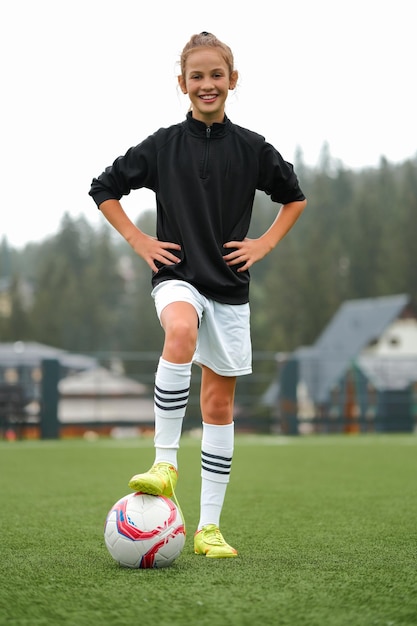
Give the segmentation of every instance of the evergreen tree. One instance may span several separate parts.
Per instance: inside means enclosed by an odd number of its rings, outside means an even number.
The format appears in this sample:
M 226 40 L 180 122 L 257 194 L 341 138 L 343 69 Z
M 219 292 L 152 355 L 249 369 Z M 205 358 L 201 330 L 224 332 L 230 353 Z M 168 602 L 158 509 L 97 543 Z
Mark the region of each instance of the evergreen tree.
M 12 342 L 28 340 L 31 336 L 31 322 L 25 306 L 24 298 L 22 292 L 22 282 L 18 275 L 14 275 L 11 284 L 9 293 L 10 301 L 10 316 L 6 319 L 6 323 L 4 329 L 5 339 Z
M 6 237 L 4 235 L 0 244 L 0 278 L 6 278 L 11 277 L 12 273 L 12 262 L 11 258 L 12 254 Z
M 417 274 L 416 251 L 417 225 L 417 160 L 407 162 L 400 168 L 400 177 L 398 185 L 399 188 L 397 196 L 397 218 L 399 222 L 399 238 L 392 257 L 397 259 L 396 267 L 398 280 L 398 287 L 399 291 L 407 293 L 411 295 L 415 302 L 417 302 Z
M 251 300 L 253 345 L 256 351 L 290 351 L 313 342 L 344 300 L 405 292 L 417 299 L 417 267 L 414 253 L 417 228 L 417 160 L 410 160 L 400 165 L 392 165 L 382 158 L 379 167 L 355 172 L 344 169 L 330 154 L 329 147 L 324 145 L 317 170 L 303 165 L 301 149 L 296 156 L 296 170 L 308 200 L 308 206 L 295 227 L 273 252 L 251 268 Z M 0 336 L 3 341 L 25 338 L 73 350 L 86 352 L 135 351 L 152 353 L 150 360 L 160 353 L 163 337 L 151 296 L 151 271 L 145 262 L 106 224 L 96 232 L 85 219 L 74 220 L 65 214 L 58 233 L 39 244 L 29 244 L 21 251 L 13 250 L 4 237 L 0 245 L 0 277 L 7 278 L 2 284 L 3 313 L 0 317 Z M 279 207 L 262 192 L 255 195 L 252 224 L 248 237 L 257 237 L 267 229 L 276 217 Z M 150 235 L 155 236 L 155 211 L 150 211 L 140 216 L 139 227 Z M 24 281 L 34 286 L 34 305 L 28 310 L 18 285 Z M 144 364 L 142 373 L 151 375 L 154 365 Z M 128 368 L 138 368 L 132 363 Z
M 120 261 L 112 241 L 109 228 L 106 224 L 91 241 L 90 250 L 90 257 L 83 278 L 83 310 L 85 331 L 83 340 L 90 350 L 98 351 L 119 350 L 123 349 L 125 336 L 125 287 L 120 268 Z
M 66 349 L 88 351 L 90 347 L 86 322 L 85 307 L 86 289 L 85 274 L 89 258 L 89 247 L 86 242 L 91 241 L 92 229 L 83 221 L 78 223 L 65 214 L 62 221 L 61 228 L 57 236 L 49 242 L 42 257 L 36 288 L 36 293 L 32 314 L 35 333 L 38 341 Z

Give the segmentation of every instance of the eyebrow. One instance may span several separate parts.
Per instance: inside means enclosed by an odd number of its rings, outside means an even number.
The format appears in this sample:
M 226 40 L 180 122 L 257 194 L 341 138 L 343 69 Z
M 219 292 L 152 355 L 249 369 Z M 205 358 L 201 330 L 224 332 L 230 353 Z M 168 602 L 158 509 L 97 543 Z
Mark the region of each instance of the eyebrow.
M 210 72 L 223 71 L 226 69 L 221 67 L 215 67 L 217 68 L 212 68 L 209 70 Z M 201 73 L 204 71 L 200 69 L 190 69 L 189 68 L 188 73 Z

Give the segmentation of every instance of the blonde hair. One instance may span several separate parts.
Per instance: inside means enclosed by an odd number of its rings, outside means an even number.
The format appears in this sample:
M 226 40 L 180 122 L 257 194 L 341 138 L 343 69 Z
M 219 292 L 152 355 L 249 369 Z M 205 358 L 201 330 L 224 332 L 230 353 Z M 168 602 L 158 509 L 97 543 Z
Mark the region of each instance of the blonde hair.
M 181 75 L 185 77 L 185 68 L 187 59 L 190 53 L 196 49 L 202 47 L 208 47 L 219 48 L 222 55 L 228 67 L 230 75 L 235 71 L 233 54 L 229 46 L 222 42 L 214 35 L 205 31 L 193 35 L 183 49 L 180 58 L 180 65 Z

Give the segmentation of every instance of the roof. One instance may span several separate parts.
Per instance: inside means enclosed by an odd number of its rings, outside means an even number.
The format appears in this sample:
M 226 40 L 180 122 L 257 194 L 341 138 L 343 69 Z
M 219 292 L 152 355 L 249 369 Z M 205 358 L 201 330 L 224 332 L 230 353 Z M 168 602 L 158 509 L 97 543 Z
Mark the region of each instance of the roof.
M 59 408 L 58 413 L 60 422 L 69 424 L 96 423 L 115 423 L 119 422 L 136 424 L 141 423 L 152 423 L 154 418 L 153 398 L 143 397 L 147 390 L 146 386 L 132 379 L 112 372 L 102 367 L 97 368 L 66 377 L 60 381 L 58 386 L 60 394 Z
M 99 367 L 60 379 L 58 385 L 60 394 L 58 406 L 58 419 L 63 424 L 100 424 L 104 423 L 147 424 L 154 424 L 154 412 L 153 397 L 146 397 L 147 390 L 146 386 L 134 380 L 112 372 L 104 368 Z M 29 415 L 38 415 L 40 411 L 39 402 L 32 402 L 26 409 Z
M 21 366 L 34 367 L 40 366 L 41 362 L 46 359 L 56 359 L 65 367 L 72 369 L 88 369 L 97 366 L 97 358 L 68 352 L 62 349 L 35 342 L 26 342 L 18 341 L 9 343 L 0 343 L 0 366 L 7 367 L 17 367 Z
M 406 295 L 398 295 L 347 301 L 343 303 L 328 325 L 313 345 L 321 351 L 332 352 L 340 351 L 354 355 L 371 341 L 378 338 L 389 324 L 397 318 L 409 302 L 410 298 Z
M 378 339 L 383 332 L 394 320 L 398 318 L 410 301 L 410 297 L 405 294 L 346 301 L 339 309 L 318 338 L 313 346 L 298 349 L 295 354 L 300 366 L 300 378 L 306 383 L 311 397 L 318 403 L 325 402 L 334 385 L 339 381 L 346 370 L 363 349 L 373 341 Z
M 60 394 L 65 397 L 74 396 L 82 397 L 115 396 L 123 397 L 132 396 L 138 397 L 146 394 L 146 386 L 134 380 L 112 372 L 102 367 L 98 367 L 65 378 L 60 381 L 58 385 Z

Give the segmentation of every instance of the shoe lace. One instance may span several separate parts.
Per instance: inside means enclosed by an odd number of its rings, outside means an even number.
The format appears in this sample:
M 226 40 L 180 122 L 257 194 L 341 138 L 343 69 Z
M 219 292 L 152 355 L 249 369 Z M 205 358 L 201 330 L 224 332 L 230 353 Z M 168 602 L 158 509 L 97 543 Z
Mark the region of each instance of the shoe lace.
M 157 465 L 153 465 L 148 471 L 149 474 L 160 474 L 162 470 L 165 473 L 169 474 L 167 467 L 163 466 L 160 464 L 155 464 Z
M 150 472 L 154 473 L 158 473 L 162 470 L 167 476 L 171 489 L 172 493 L 172 497 L 177 507 L 181 517 L 184 527 L 184 534 L 186 534 L 186 525 L 184 516 L 180 505 L 175 493 L 175 490 L 172 481 L 172 477 L 169 464 L 162 466 L 153 466 L 150 471 Z
M 214 527 L 205 528 L 204 531 L 204 539 L 209 543 L 213 545 L 224 545 L 225 543 L 224 539 L 218 527 L 216 526 L 212 526 Z

